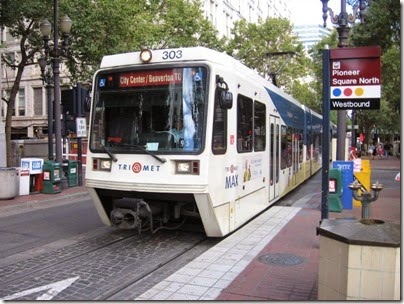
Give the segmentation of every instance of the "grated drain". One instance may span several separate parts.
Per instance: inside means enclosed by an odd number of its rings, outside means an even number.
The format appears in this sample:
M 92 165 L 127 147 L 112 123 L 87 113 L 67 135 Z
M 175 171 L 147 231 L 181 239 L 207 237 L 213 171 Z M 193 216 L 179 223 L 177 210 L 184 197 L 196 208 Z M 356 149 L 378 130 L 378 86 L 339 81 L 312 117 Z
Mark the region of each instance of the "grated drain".
M 261 263 L 268 264 L 284 266 L 291 266 L 300 264 L 306 262 L 305 258 L 291 254 L 275 253 L 268 253 L 270 254 L 265 254 L 259 257 L 258 259 Z

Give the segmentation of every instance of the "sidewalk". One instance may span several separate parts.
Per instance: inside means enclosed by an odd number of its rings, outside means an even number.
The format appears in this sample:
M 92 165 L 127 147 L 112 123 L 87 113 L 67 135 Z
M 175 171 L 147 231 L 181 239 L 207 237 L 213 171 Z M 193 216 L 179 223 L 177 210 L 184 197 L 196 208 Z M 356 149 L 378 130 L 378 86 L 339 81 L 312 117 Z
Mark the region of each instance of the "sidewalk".
M 319 204 L 321 197 L 313 197 L 288 223 L 276 236 L 257 256 L 232 283 L 223 290 L 216 300 L 267 300 L 308 301 L 317 300 L 318 286 L 319 244 L 319 238 L 315 232 L 321 218 Z M 379 199 L 370 205 L 372 218 L 401 224 L 401 211 L 400 188 L 396 189 L 386 189 L 381 192 Z M 298 265 L 288 266 L 271 265 L 260 262 L 258 258 L 271 253 L 286 253 L 292 256 L 299 256 L 305 258 L 305 262 Z M 390 157 L 389 159 L 371 160 L 370 164 L 372 170 L 391 170 L 393 176 L 400 171 L 400 159 Z M 329 212 L 329 218 L 361 218 L 361 207 L 355 207 L 351 210 L 344 210 L 340 213 Z
M 320 189 L 314 193 L 309 194 L 301 198 L 291 207 L 274 206 L 246 225 L 224 239 L 218 244 L 135 299 L 143 301 L 154 300 L 160 301 L 195 300 L 240 301 L 312 301 L 318 299 L 319 239 L 315 229 L 320 225 L 321 215 L 321 193 Z M 385 189 L 371 208 L 373 218 L 400 223 L 401 219 L 400 188 L 396 189 Z M 371 167 L 375 170 L 390 170 L 393 179 L 400 169 L 400 160 L 392 158 L 387 160 L 379 160 L 371 161 Z M 361 218 L 361 207 L 354 207 L 353 210 L 345 210 L 340 213 L 329 213 L 329 218 Z
M 21 205 L 33 203 L 46 202 L 55 201 L 63 199 L 72 199 L 77 198 L 88 195 L 88 193 L 85 186 L 78 186 L 74 187 L 70 187 L 61 191 L 61 192 L 53 194 L 33 193 L 28 195 L 24 195 L 18 196 L 13 199 L 5 200 L 0 200 L 0 207 L 14 205 Z

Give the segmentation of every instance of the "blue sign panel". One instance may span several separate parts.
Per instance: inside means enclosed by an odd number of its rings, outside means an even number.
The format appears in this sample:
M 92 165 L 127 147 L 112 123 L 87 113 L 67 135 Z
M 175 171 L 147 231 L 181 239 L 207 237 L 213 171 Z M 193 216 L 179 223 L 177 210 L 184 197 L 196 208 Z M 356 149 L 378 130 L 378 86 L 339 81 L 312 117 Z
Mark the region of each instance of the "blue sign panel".
M 334 161 L 333 164 L 333 168 L 338 169 L 341 171 L 342 175 L 342 196 L 341 198 L 343 206 L 343 209 L 347 209 L 351 210 L 353 206 L 353 200 L 352 193 L 351 189 L 347 186 L 353 182 L 353 161 Z

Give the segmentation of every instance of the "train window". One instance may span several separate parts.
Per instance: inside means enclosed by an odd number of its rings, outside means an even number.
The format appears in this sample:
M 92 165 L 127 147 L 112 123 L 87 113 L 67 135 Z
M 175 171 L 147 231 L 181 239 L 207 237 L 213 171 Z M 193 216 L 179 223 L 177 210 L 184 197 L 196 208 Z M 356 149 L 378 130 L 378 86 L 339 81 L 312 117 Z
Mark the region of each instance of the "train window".
M 239 94 L 237 104 L 237 152 L 252 152 L 252 144 L 253 138 L 252 140 L 253 120 L 253 103 L 252 99 L 246 97 Z
M 102 145 L 117 153 L 145 153 L 144 150 L 153 151 L 152 153 L 200 153 L 203 148 L 203 142 L 205 131 L 205 109 L 207 105 L 207 94 L 208 72 L 207 67 L 195 66 L 179 68 L 153 70 L 149 69 L 141 70 L 134 69 L 120 70 L 116 72 L 100 72 L 97 76 L 97 85 L 94 92 L 94 103 L 92 128 L 90 132 L 90 149 L 98 151 L 103 150 Z
M 264 151 L 266 147 L 266 141 L 265 130 L 266 122 L 265 124 L 266 114 L 266 109 L 265 104 L 255 101 L 254 104 L 254 150 L 257 151 Z
M 212 150 L 213 154 L 222 154 L 226 153 L 227 145 L 227 140 L 226 142 L 227 134 L 227 110 L 221 106 L 221 102 L 220 95 L 222 91 L 218 89 L 216 93 L 214 114 L 213 123 L 212 146 Z
M 312 159 L 312 137 L 311 128 L 307 128 L 306 143 L 306 160 L 308 160 Z
M 292 165 L 292 153 L 293 149 L 292 140 L 293 131 L 292 127 L 288 127 L 287 130 L 287 167 L 291 167 Z
M 299 135 L 298 133 L 299 143 L 298 141 L 299 147 L 299 163 L 302 163 L 303 161 L 303 131 L 304 130 L 300 129 L 298 131 Z
M 270 183 L 272 186 L 273 182 L 273 161 L 275 156 L 274 153 L 274 135 L 275 137 L 274 130 L 274 125 L 272 122 L 270 125 L 270 161 L 269 165 L 270 169 Z
M 281 126 L 281 169 L 285 169 L 287 167 L 288 151 L 288 141 L 287 137 L 288 135 L 286 126 Z
M 275 149 L 276 159 L 277 160 L 279 160 L 279 144 L 280 132 L 280 128 L 279 124 L 276 124 L 276 131 L 275 135 L 276 137 Z M 275 180 L 277 184 L 279 181 L 279 162 L 277 161 L 276 164 L 276 173 Z

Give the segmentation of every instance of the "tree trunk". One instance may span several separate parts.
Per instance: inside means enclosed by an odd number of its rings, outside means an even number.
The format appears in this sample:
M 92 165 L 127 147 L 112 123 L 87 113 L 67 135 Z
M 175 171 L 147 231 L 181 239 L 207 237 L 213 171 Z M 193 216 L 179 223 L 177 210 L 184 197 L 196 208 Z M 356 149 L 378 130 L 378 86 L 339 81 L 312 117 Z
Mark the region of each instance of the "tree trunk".
M 10 94 L 10 96 L 7 102 L 7 108 L 5 128 L 6 142 L 7 167 L 11 167 L 15 164 L 12 163 L 11 138 L 11 130 L 12 118 L 13 110 L 15 106 L 15 102 L 18 91 L 20 87 L 20 83 L 24 69 L 25 65 L 19 64 L 17 69 L 17 73 L 16 78 L 12 87 Z

